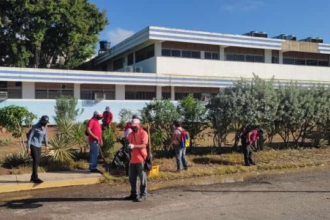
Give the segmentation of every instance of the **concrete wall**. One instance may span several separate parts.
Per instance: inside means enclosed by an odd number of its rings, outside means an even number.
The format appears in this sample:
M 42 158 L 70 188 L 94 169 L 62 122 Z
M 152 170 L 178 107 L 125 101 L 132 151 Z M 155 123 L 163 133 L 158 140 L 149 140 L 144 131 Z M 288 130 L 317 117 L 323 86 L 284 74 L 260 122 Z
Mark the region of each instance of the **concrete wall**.
M 233 79 L 242 77 L 251 78 L 253 72 L 262 78 L 268 79 L 274 76 L 279 80 L 290 80 L 326 82 L 330 82 L 330 68 L 328 67 L 301 66 L 291 65 L 244 62 L 228 61 L 219 61 L 195 59 L 164 57 L 157 57 L 157 73 L 163 74 L 178 75 L 200 76 L 207 77 L 215 76 L 223 78 L 229 78 Z

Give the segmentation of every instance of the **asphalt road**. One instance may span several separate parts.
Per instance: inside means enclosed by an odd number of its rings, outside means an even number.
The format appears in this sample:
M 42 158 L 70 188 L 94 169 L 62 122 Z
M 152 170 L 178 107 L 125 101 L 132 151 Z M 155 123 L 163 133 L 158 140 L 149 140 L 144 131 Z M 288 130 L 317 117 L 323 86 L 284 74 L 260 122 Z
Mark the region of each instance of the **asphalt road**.
M 79 220 L 128 219 L 153 219 L 172 219 L 187 219 L 192 220 L 199 219 L 258 220 L 299 220 L 309 220 L 330 219 L 330 169 L 259 177 L 245 182 L 200 186 L 189 186 L 165 189 L 149 192 L 148 200 L 142 203 L 137 203 L 121 200 L 127 193 L 127 188 L 115 188 L 104 185 L 97 185 L 81 187 L 54 189 L 0 195 L 0 220 L 18 219 L 31 220 L 59 220 L 63 219 L 68 220 L 75 219 Z

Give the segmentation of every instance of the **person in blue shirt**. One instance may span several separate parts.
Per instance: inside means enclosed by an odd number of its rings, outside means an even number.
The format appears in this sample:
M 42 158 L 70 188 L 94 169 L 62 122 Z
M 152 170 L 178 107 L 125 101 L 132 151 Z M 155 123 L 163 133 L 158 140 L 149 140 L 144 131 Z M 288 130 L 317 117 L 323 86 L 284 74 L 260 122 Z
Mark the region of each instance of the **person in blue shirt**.
M 41 156 L 41 148 L 43 141 L 46 147 L 46 152 L 47 154 L 49 150 L 47 144 L 48 144 L 47 135 L 47 125 L 49 122 L 49 118 L 47 115 L 43 115 L 37 124 L 33 125 L 31 129 L 28 133 L 27 153 L 31 155 L 33 160 L 32 172 L 31 179 L 30 181 L 36 183 L 40 183 L 44 182 L 42 180 L 38 178 L 38 168 Z

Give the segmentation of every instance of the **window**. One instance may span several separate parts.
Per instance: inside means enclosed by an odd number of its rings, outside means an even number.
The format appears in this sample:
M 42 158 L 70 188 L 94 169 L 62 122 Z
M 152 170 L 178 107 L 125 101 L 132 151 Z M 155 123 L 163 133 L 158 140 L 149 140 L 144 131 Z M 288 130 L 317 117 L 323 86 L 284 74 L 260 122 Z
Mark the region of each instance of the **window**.
M 68 83 L 36 83 L 35 86 L 35 98 L 38 99 L 55 99 L 61 96 L 74 96 L 74 84 Z
M 181 57 L 181 50 L 171 50 L 171 56 L 176 57 Z
M 294 64 L 295 62 L 296 61 L 292 58 L 283 58 L 283 64 Z
M 318 62 L 318 66 L 329 66 L 329 61 L 319 60 Z
M 165 99 L 171 99 L 171 92 L 162 92 L 162 98 Z
M 107 65 L 103 65 L 102 67 L 102 71 L 107 71 Z
M 306 65 L 315 66 L 319 65 L 318 64 L 318 61 L 316 60 L 306 60 Z
M 132 86 L 126 85 L 125 88 L 125 99 L 128 100 L 151 100 L 155 98 L 156 98 L 156 87 L 154 86 Z
M 186 57 L 187 58 L 188 57 L 189 59 L 192 55 L 191 51 L 189 51 L 183 50 L 182 53 L 182 57 Z
M 151 45 L 146 47 L 140 50 L 138 50 L 135 54 L 136 59 L 136 63 L 150 58 L 153 57 L 154 57 L 154 44 Z
M 22 97 L 22 83 L 20 82 L 14 82 L 0 81 L 0 91 L 3 92 L 7 92 L 8 94 L 8 98 L 11 99 L 21 99 Z
M 124 58 L 122 58 L 115 60 L 113 63 L 113 69 L 114 71 L 120 69 L 122 69 L 124 66 Z
M 132 53 L 127 56 L 128 62 L 127 64 L 130 65 L 134 64 L 134 54 Z
M 235 54 L 235 60 L 238 61 L 245 61 L 245 55 L 239 54 Z
M 272 58 L 272 63 L 277 63 L 278 65 L 279 62 L 279 58 L 274 56 Z
M 306 60 L 304 59 L 295 59 L 295 64 L 298 65 L 305 65 L 306 64 Z
M 205 52 L 205 59 L 208 59 L 219 60 L 219 53 L 211 52 Z
M 81 84 L 80 91 L 80 99 L 87 100 L 94 100 L 95 98 L 95 94 L 97 93 L 101 93 L 105 94 L 105 99 L 108 100 L 114 100 L 115 98 L 115 85 L 101 84 Z
M 171 50 L 169 49 L 162 49 L 162 56 L 171 56 Z
M 193 51 L 192 50 L 191 55 L 192 58 L 196 58 L 200 59 L 201 57 L 201 52 L 199 51 Z
M 329 66 L 329 61 L 325 60 L 306 59 L 298 58 L 290 58 L 287 57 L 283 58 L 283 63 L 286 64 L 300 65 L 317 66 Z
M 263 63 L 264 61 L 264 57 L 262 56 L 254 56 L 254 62 L 259 62 Z

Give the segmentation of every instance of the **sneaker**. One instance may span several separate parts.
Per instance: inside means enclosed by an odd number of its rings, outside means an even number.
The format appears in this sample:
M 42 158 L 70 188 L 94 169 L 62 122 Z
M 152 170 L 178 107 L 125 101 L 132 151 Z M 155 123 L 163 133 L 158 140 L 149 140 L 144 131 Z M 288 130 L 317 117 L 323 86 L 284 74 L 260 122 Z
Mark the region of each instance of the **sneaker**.
M 146 196 L 141 196 L 137 198 L 133 201 L 136 202 L 142 202 L 146 200 Z
M 131 195 L 124 198 L 126 200 L 136 200 L 137 198 L 137 196 Z
M 188 167 L 185 167 L 184 170 L 188 170 Z
M 252 166 L 250 164 L 246 164 L 243 166 Z

